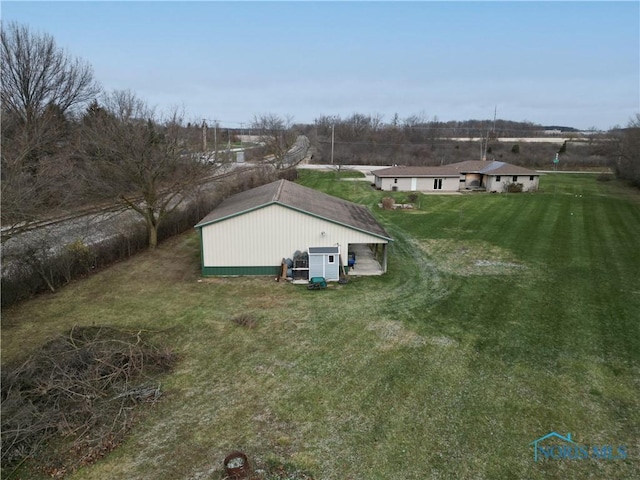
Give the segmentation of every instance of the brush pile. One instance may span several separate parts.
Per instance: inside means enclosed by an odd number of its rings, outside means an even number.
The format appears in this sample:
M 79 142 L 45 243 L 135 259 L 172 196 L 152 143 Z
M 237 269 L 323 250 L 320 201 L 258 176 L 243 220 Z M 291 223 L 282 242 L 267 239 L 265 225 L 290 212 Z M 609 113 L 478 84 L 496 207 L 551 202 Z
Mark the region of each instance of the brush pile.
M 21 364 L 2 366 L 1 417 L 2 438 L 1 453 L 3 477 L 28 459 L 31 468 L 42 470 L 53 477 L 59 478 L 81 466 L 94 462 L 118 446 L 141 412 L 141 405 L 155 404 L 161 396 L 160 386 L 157 382 L 160 375 L 170 372 L 176 361 L 176 355 L 166 348 L 155 346 L 149 342 L 149 332 L 129 332 L 106 327 L 77 327 L 49 342 Z

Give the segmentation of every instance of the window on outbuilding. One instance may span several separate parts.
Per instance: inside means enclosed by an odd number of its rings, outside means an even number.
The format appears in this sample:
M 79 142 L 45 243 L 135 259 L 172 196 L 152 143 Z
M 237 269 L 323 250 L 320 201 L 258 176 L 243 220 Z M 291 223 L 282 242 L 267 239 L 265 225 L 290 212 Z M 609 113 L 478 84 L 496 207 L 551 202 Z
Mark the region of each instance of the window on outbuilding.
M 529 178 L 530 181 L 533 181 L 534 180 L 534 176 L 532 174 Z
M 500 182 L 499 181 L 501 180 L 501 176 L 499 175 L 496 176 L 496 181 Z
M 398 179 L 396 177 L 394 180 L 394 183 L 398 183 Z
M 328 263 L 330 264 L 334 264 L 335 262 L 335 256 L 333 255 L 329 255 L 328 258 Z
M 518 177 L 516 176 L 518 175 L 514 175 L 512 178 L 513 183 L 514 182 L 517 182 Z

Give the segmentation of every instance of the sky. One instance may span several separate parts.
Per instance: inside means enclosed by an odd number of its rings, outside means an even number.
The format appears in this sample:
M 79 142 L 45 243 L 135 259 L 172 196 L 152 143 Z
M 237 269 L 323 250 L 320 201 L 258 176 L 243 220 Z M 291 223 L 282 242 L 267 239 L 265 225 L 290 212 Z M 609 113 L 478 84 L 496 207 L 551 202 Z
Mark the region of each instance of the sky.
M 292 118 L 294 123 L 311 123 L 322 115 L 346 118 L 355 113 L 382 116 L 384 123 L 418 114 L 427 120 L 456 121 L 475 119 L 501 119 L 602 130 L 625 124 L 640 110 L 640 2 L 560 2 L 420 1 L 406 2 L 272 1 L 250 2 L 240 1 L 50 2 L 0 2 L 2 22 L 26 24 L 35 32 L 51 34 L 59 47 L 89 63 L 105 91 L 129 89 L 161 113 L 178 107 L 189 121 L 217 121 L 221 126 L 238 127 L 249 125 L 256 116 L 271 114 Z

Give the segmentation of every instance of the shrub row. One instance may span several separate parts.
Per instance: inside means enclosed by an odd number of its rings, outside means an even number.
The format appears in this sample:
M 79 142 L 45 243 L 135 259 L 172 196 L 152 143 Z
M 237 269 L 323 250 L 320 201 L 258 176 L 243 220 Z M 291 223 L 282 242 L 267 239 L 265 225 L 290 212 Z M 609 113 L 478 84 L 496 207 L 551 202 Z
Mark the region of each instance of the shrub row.
M 24 250 L 18 262 L 12 262 L 11 268 L 4 268 L 1 283 L 2 296 L 1 300 L 3 308 L 46 291 L 54 291 L 73 280 L 127 258 L 147 248 L 148 239 L 144 223 L 140 221 L 98 243 L 87 245 L 82 240 L 76 239 L 64 245 L 56 245 L 44 236 Z M 158 232 L 158 240 L 162 241 L 189 230 L 225 198 L 236 193 L 282 178 L 295 180 L 298 172 L 294 169 L 279 171 L 256 170 L 239 174 L 228 178 L 205 191 L 201 191 L 191 202 L 183 204 L 182 208 L 171 213 L 162 223 Z M 7 265 L 6 258 L 3 258 L 3 264 Z

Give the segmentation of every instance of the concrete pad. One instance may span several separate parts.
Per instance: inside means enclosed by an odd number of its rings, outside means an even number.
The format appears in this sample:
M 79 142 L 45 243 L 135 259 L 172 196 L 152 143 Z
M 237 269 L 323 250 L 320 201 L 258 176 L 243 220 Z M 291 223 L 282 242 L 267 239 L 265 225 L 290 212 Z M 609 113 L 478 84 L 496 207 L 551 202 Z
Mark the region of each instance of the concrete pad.
M 374 257 L 374 255 L 370 248 L 365 244 L 350 244 L 348 249 L 356 254 L 356 261 L 355 268 L 349 269 L 348 274 L 350 276 L 366 276 L 381 275 L 384 273 L 381 265 Z

